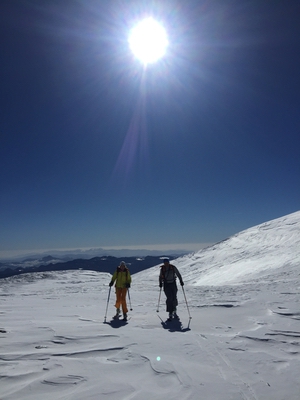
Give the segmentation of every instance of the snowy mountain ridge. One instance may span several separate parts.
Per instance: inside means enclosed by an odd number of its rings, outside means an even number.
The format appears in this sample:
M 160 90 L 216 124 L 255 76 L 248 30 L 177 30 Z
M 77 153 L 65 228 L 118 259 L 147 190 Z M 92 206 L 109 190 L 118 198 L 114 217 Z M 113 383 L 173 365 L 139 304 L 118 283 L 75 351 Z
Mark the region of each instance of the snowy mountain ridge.
M 246 283 L 250 281 L 269 277 L 271 280 L 273 274 L 285 274 L 287 266 L 289 271 L 293 269 L 298 270 L 300 263 L 300 211 L 299 211 L 283 217 L 252 227 L 237 234 L 221 242 L 195 253 L 187 255 L 172 261 L 180 270 L 186 283 L 196 286 L 206 285 L 210 286 L 230 284 L 237 284 Z M 146 271 L 143 271 L 135 275 L 135 280 L 156 280 L 158 275 L 157 266 Z

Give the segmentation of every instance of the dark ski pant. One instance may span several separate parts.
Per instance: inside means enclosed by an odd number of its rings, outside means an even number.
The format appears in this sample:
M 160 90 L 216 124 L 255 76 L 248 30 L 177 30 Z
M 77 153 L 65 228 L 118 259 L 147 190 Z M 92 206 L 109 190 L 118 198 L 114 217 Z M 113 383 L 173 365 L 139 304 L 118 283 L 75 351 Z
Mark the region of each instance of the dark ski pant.
M 170 313 L 171 313 L 176 310 L 177 304 L 178 306 L 177 295 L 177 291 L 178 291 L 177 287 L 176 282 L 170 283 L 166 283 L 165 281 L 164 286 L 164 292 L 166 296 L 166 311 Z

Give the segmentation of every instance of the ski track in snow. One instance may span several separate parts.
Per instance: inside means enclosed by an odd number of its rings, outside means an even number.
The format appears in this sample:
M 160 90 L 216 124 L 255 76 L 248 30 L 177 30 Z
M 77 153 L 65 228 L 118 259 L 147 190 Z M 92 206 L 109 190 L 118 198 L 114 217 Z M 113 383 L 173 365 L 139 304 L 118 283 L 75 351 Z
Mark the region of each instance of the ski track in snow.
M 110 323 L 114 310 L 115 295 L 111 292 L 106 323 L 104 323 L 110 275 L 87 271 L 68 271 L 20 275 L 0 281 L 1 310 L 0 315 L 0 400 L 22 399 L 27 400 L 78 399 L 176 399 L 265 400 L 299 400 L 300 392 L 299 376 L 300 364 L 300 309 L 299 250 L 295 251 L 295 243 L 299 243 L 299 226 L 300 214 L 296 213 L 249 230 L 207 250 L 175 260 L 186 282 L 184 288 L 192 318 L 190 321 L 182 289 L 178 293 L 180 321 L 166 323 L 165 300 L 163 292 L 157 313 L 159 293 L 157 267 L 135 274 L 130 292 L 133 311 L 129 312 L 130 320 L 126 323 L 121 322 Z M 241 261 L 242 274 L 237 278 L 228 260 L 234 260 L 237 247 L 250 259 Z M 224 284 L 213 285 L 209 280 L 216 277 L 219 283 L 225 275 Z M 260 259 L 261 268 L 253 267 L 253 259 Z M 278 267 L 274 269 L 271 265 L 276 255 Z M 219 265 L 223 256 L 224 266 Z M 267 247 L 272 254 L 268 257 Z M 254 243 L 257 232 L 258 242 Z M 247 245 L 244 239 L 251 240 Z M 209 259 L 211 264 L 203 263 Z M 223 251 L 226 244 L 227 254 Z

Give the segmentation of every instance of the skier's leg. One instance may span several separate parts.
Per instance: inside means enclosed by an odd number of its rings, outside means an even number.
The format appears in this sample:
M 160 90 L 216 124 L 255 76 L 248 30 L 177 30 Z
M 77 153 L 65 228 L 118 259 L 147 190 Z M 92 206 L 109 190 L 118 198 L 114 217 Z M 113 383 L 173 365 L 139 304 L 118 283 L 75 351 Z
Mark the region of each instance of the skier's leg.
M 168 310 L 171 314 L 175 312 L 178 304 L 177 297 L 177 287 L 175 282 L 169 285 L 169 305 Z
M 120 288 L 116 288 L 116 301 L 115 305 L 116 309 L 116 313 L 114 317 L 112 318 L 117 319 L 118 319 L 120 314 L 120 303 L 121 305 L 120 296 Z
M 173 297 L 172 292 L 172 288 L 170 284 L 165 284 L 164 286 L 164 290 L 166 297 L 166 311 L 170 313 L 171 312 L 172 312 Z
M 174 283 L 173 292 L 173 311 L 176 315 L 176 311 L 178 304 L 177 294 L 178 290 L 176 283 Z
M 115 305 L 116 309 L 120 309 L 122 299 L 121 295 L 122 297 L 122 289 L 120 288 L 116 288 L 116 301 Z
M 121 296 L 122 308 L 123 314 L 127 314 L 128 312 L 127 304 L 126 302 L 127 288 L 122 288 L 121 291 Z

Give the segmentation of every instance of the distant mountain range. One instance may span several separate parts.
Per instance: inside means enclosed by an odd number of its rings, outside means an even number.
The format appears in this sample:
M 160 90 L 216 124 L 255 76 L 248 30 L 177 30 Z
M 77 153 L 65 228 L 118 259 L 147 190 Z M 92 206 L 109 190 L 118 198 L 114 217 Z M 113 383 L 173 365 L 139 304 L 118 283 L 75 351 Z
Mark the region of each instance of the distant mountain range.
M 35 259 L 28 259 L 18 262 L 0 263 L 0 279 L 16 275 L 27 273 L 67 270 L 75 270 L 79 269 L 86 270 L 93 270 L 93 271 L 113 273 L 121 261 L 125 261 L 132 275 L 133 274 L 162 263 L 162 255 L 158 256 L 134 257 L 116 257 L 112 256 L 94 257 L 90 259 L 85 259 L 81 258 L 67 261 L 62 261 L 51 256 L 47 256 L 37 260 Z M 163 257 L 167 257 L 171 259 L 178 257 L 178 255 L 166 255 Z
M 41 252 L 25 252 L 18 255 L 8 257 L 0 256 L 0 270 L 1 268 L 1 264 L 14 263 L 37 263 L 48 262 L 52 258 L 53 260 L 68 261 L 76 259 L 89 259 L 95 257 L 111 256 L 119 258 L 128 257 L 164 256 L 166 254 L 172 254 L 172 256 L 177 257 L 183 254 L 188 254 L 194 251 L 199 251 L 199 249 L 206 247 L 213 243 L 204 243 L 195 245 L 191 249 L 191 245 L 187 245 L 187 249 L 183 247 L 175 249 L 171 247 L 158 250 L 148 249 L 127 249 L 122 248 L 118 249 L 90 248 L 86 248 L 55 250 L 54 249 Z

